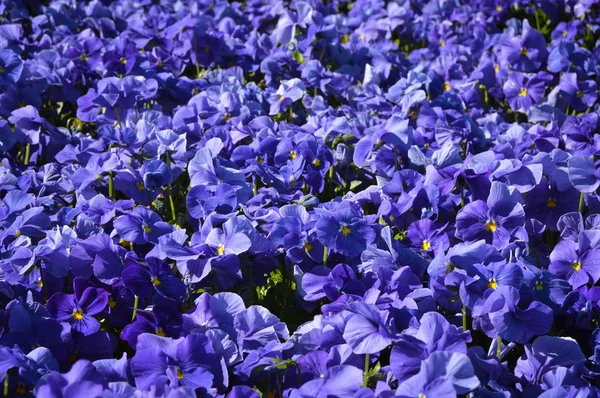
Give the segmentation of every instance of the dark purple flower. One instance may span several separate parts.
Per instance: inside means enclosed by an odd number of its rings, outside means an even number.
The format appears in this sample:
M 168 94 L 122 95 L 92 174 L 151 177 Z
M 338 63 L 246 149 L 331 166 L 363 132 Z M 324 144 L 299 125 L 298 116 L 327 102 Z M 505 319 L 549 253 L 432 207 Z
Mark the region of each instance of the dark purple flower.
M 452 325 L 440 314 L 433 312 L 427 312 L 418 322 L 415 317 L 411 322 L 411 326 L 401 334 L 398 341 L 393 346 L 390 359 L 390 367 L 396 378 L 401 382 L 418 373 L 421 366 L 421 362 L 429 357 L 433 353 L 439 351 L 457 352 L 463 354 L 467 354 L 467 343 L 471 341 L 470 333 L 466 331 L 461 332 L 456 326 Z
M 355 302 L 348 305 L 348 309 L 352 314 L 349 316 L 344 329 L 343 336 L 346 341 L 352 348 L 355 353 L 360 354 L 374 354 L 379 352 L 387 347 L 398 338 L 396 328 L 390 314 L 387 310 L 381 311 L 376 306 L 360 302 Z
M 171 169 L 163 162 L 159 160 L 154 160 L 144 163 L 140 171 L 144 182 L 144 187 L 149 190 L 155 190 L 171 184 L 173 180 L 173 175 Z
M 163 235 L 170 232 L 174 229 L 162 220 L 159 215 L 145 207 L 139 206 L 114 221 L 114 226 L 121 238 L 129 242 L 138 244 L 153 243 L 158 243 L 158 238 Z
M 549 271 L 560 277 L 566 279 L 571 285 L 575 289 L 587 284 L 595 284 L 600 278 L 600 230 L 592 230 L 579 232 L 578 241 L 574 241 L 569 239 L 562 239 L 554 248 L 550 256 L 550 262 Z
M 553 318 L 553 311 L 546 305 L 536 301 L 532 302 L 526 309 L 519 308 L 518 305 L 520 298 L 518 290 L 511 286 L 503 286 L 491 291 L 491 294 L 484 299 L 482 304 L 478 305 L 473 311 L 473 317 L 480 317 L 480 324 L 481 328 L 488 336 L 493 338 L 498 336 L 507 341 L 525 344 L 534 336 L 547 334 L 551 329 Z
M 132 348 L 136 347 L 138 337 L 143 333 L 150 333 L 159 336 L 177 338 L 181 336 L 183 317 L 177 308 L 166 304 L 157 304 L 152 309 L 152 313 L 138 310 L 134 321 L 123 328 L 121 338 L 129 343 Z
M 473 366 L 468 356 L 462 353 L 443 351 L 432 353 L 427 360 L 421 362 L 421 367 L 419 373 L 400 384 L 395 395 L 405 398 L 426 397 L 441 397 L 462 395 L 467 394 L 476 388 L 480 385 L 480 380 L 475 376 Z
M 597 83 L 593 80 L 579 81 L 577 73 L 564 73 L 561 77 L 559 86 L 560 92 L 566 103 L 578 112 L 582 112 L 593 106 L 598 98 L 597 87 Z
M 538 70 L 546 60 L 548 53 L 545 39 L 541 33 L 531 27 L 527 19 L 523 20 L 523 30 L 521 36 L 516 36 L 506 40 L 502 43 L 500 49 L 501 57 L 508 62 L 512 69 L 522 72 L 534 72 Z
M 135 355 L 131 360 L 131 370 L 137 387 L 145 390 L 155 385 L 161 391 L 166 385 L 177 386 L 189 386 L 195 388 L 208 388 L 222 381 L 222 371 L 209 339 L 203 334 L 192 334 L 184 338 L 173 339 L 146 333 L 139 336 Z
M 132 263 L 126 266 L 122 275 L 125 286 L 132 290 L 138 297 L 145 298 L 150 298 L 156 290 L 161 296 L 174 300 L 180 300 L 184 295 L 186 291 L 186 287 L 179 277 L 175 276 L 169 266 L 159 259 L 152 257 L 147 259 L 148 268 L 136 263 Z
M 20 79 L 23 69 L 23 62 L 19 56 L 11 50 L 6 49 L 2 49 L 0 52 L 0 86 L 7 86 L 11 85 L 15 83 Z
M 547 73 L 541 72 L 532 76 L 527 76 L 518 72 L 509 73 L 509 77 L 502 87 L 507 100 L 513 110 L 524 112 L 528 111 L 532 106 L 537 104 L 544 96 L 546 88 L 546 84 L 551 80 L 551 76 Z
M 375 233 L 366 220 L 362 216 L 356 205 L 348 201 L 344 201 L 332 212 L 326 211 L 317 222 L 316 226 L 317 232 L 317 236 L 321 243 L 329 249 L 340 253 L 347 256 L 355 256 L 359 255 L 374 241 Z
M 523 227 L 525 223 L 525 212 L 520 202 L 521 198 L 518 190 L 509 188 L 506 184 L 494 182 L 491 188 L 490 193 L 486 202 L 479 200 L 467 204 L 458 214 L 456 218 L 456 232 L 457 236 L 468 242 L 484 239 L 489 243 L 493 244 L 496 248 L 501 249 L 507 246 L 515 229 L 519 227 Z
M 93 316 L 103 311 L 108 303 L 108 293 L 102 289 L 91 287 L 84 288 L 85 282 L 82 278 L 76 278 L 73 282 L 75 293 L 73 294 L 56 293 L 48 300 L 47 309 L 50 315 L 60 321 L 69 323 L 73 329 L 85 335 L 90 335 L 100 329 L 100 323 Z
M 271 104 L 269 114 L 274 115 L 285 112 L 288 107 L 292 106 L 292 104 L 302 98 L 306 90 L 303 82 L 299 79 L 293 79 L 286 81 L 282 81 L 278 90 L 269 96 L 269 101 Z

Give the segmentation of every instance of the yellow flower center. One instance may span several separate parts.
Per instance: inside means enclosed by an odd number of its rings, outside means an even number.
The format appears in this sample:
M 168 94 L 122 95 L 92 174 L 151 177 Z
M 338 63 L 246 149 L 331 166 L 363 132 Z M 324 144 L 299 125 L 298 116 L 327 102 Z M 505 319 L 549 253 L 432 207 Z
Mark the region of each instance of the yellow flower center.
M 419 395 L 418 393 L 418 398 L 426 398 L 426 395 L 424 393 L 420 393 Z
M 576 93 L 577 97 L 578 98 L 582 98 L 584 95 L 585 94 L 581 91 L 579 91 Z
M 523 97 L 527 95 L 527 90 L 526 88 L 522 88 L 519 93 L 519 96 Z
M 557 203 L 556 199 L 552 198 L 550 198 L 549 200 L 548 198 L 547 204 L 546 202 L 547 207 L 551 208 L 555 208 L 557 207 Z
M 20 395 L 24 395 L 26 391 L 26 386 L 24 384 L 20 383 L 19 383 L 16 388 L 15 391 L 16 394 Z
M 257 163 L 262 164 L 264 161 L 263 157 L 259 156 L 256 159 Z
M 178 367 L 177 370 L 177 378 L 180 380 L 184 378 L 184 375 L 181 369 L 181 368 Z
M 428 250 L 431 248 L 431 245 L 429 241 L 428 240 L 424 240 L 421 245 L 422 249 L 427 251 Z
M 494 69 L 496 73 L 499 72 L 500 68 L 499 65 L 494 65 Z
M 445 47 L 446 44 L 444 40 L 441 40 L 440 43 L 440 47 Z
M 21 233 L 20 229 L 17 229 L 15 232 L 15 236 L 16 238 L 20 237 L 22 233 Z
M 543 284 L 541 280 L 537 280 L 539 281 L 536 281 L 536 285 L 535 286 L 536 290 L 538 290 L 539 291 L 544 289 L 544 288 Z
M 340 230 L 344 236 L 345 236 L 349 235 L 351 231 L 349 227 L 348 229 L 348 226 L 344 224 L 341 228 Z
M 225 248 L 223 244 L 220 244 L 217 249 L 217 251 L 216 249 L 218 255 L 223 255 L 224 251 Z
M 162 282 L 159 280 L 157 276 L 153 276 L 151 279 L 151 282 L 156 286 L 160 286 Z
M 206 53 L 208 53 L 210 51 L 210 47 L 208 45 L 204 47 L 203 51 Z
M 158 328 L 156 331 L 156 335 L 161 337 L 165 337 L 166 335 L 163 329 L 162 328 Z
M 321 165 L 321 163 L 319 159 L 314 159 L 312 163 L 314 167 L 320 167 Z
M 566 32 L 568 31 L 563 31 L 562 33 L 563 37 L 566 37 L 568 33 Z
M 362 32 L 359 36 L 360 41 L 361 40 L 364 40 L 365 38 L 365 34 L 363 33 Z
M 127 63 L 127 59 L 125 58 L 121 58 L 120 61 L 121 64 L 125 65 Z
M 0 74 L 5 72 L 5 71 L 4 67 L 0 66 Z
M 491 278 L 488 282 L 487 286 L 488 288 L 497 289 L 497 281 L 493 278 Z
M 138 190 L 142 191 L 145 188 L 143 182 L 142 184 L 141 182 L 137 184 L 137 186 Z
M 581 263 L 579 261 L 575 261 L 572 266 L 572 268 L 576 271 L 580 271 L 581 267 Z
M 485 228 L 485 230 L 489 232 L 495 232 L 497 228 L 497 224 L 494 221 L 490 220 L 486 223 Z
M 111 297 L 108 302 L 108 306 L 112 309 L 116 307 L 117 306 L 117 302 Z
M 306 251 L 310 251 L 313 247 L 313 245 L 311 243 L 307 242 L 305 242 L 303 246 L 303 247 Z
M 37 283 L 37 284 L 39 287 L 43 287 L 43 285 L 44 285 L 42 280 L 40 279 Z
M 82 54 L 80 57 L 81 61 L 86 61 L 88 60 L 88 56 L 86 54 Z
M 498 12 L 501 12 L 502 10 L 502 6 L 498 5 L 496 8 L 497 13 Z
M 119 243 L 122 247 L 127 248 L 130 246 L 130 242 L 127 241 L 123 239 L 120 239 Z
M 450 83 L 449 82 L 445 82 L 444 85 L 444 89 L 445 91 L 449 91 L 451 87 Z
M 157 67 L 159 67 L 159 68 L 164 66 L 164 63 L 160 60 L 158 60 L 157 63 Z
M 291 151 L 289 155 L 290 160 L 291 159 L 295 159 L 297 156 L 297 155 L 295 151 Z
M 528 55 L 528 50 L 526 48 L 522 48 L 520 52 L 521 55 L 526 56 Z
M 151 233 L 152 231 L 152 230 L 148 225 L 144 225 L 143 228 L 143 230 L 147 233 Z
M 83 317 L 83 312 L 80 310 L 78 309 L 73 312 L 73 319 L 77 321 L 82 320 L 84 316 Z

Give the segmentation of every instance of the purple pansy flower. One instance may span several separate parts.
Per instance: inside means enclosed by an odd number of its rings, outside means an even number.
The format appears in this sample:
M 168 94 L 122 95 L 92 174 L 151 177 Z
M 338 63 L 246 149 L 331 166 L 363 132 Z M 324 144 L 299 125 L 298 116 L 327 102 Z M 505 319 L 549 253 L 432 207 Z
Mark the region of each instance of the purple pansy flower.
M 456 218 L 456 235 L 464 240 L 469 242 L 483 239 L 492 244 L 497 248 L 501 249 L 507 246 L 515 229 L 525 226 L 525 213 L 520 201 L 520 192 L 502 183 L 493 182 L 487 201 L 477 200 L 466 205 L 458 214 Z
M 347 256 L 355 256 L 360 255 L 375 238 L 375 233 L 367 221 L 363 219 L 360 212 L 355 204 L 347 201 L 345 201 L 338 205 L 334 212 L 324 211 L 323 214 L 316 224 L 317 236 L 323 245 L 332 250 Z
M 565 278 L 571 285 L 575 289 L 587 284 L 593 284 L 600 279 L 600 230 L 592 230 L 590 231 L 580 231 L 577 241 L 566 239 L 561 240 L 554 248 L 550 256 L 550 262 L 549 271 L 560 277 Z
M 93 316 L 103 311 L 108 303 L 108 293 L 102 289 L 91 287 L 87 287 L 87 281 L 82 278 L 75 278 L 73 282 L 75 294 L 55 293 L 48 301 L 47 308 L 50 315 L 60 321 L 69 323 L 73 329 L 85 335 L 90 335 L 100 329 L 100 323 Z
M 170 232 L 174 229 L 163 221 L 158 214 L 142 206 L 138 206 L 128 213 L 120 217 L 114 222 L 114 226 L 121 238 L 129 242 L 138 244 L 153 243 L 158 243 L 158 238 L 163 235 Z

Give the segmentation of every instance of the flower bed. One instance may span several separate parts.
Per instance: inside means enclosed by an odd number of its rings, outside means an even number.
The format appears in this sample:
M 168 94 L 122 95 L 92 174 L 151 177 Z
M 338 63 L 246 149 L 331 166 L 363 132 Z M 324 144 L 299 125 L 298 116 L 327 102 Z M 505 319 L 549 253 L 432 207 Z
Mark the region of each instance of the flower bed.
M 600 6 L 597 1 L 437 1 L 245 1 L 145 0 L 55 1 L 1 0 L 0 21 L 0 371 L 4 396 L 75 397 L 373 398 L 404 397 L 595 397 L 600 395 L 600 106 L 598 102 Z

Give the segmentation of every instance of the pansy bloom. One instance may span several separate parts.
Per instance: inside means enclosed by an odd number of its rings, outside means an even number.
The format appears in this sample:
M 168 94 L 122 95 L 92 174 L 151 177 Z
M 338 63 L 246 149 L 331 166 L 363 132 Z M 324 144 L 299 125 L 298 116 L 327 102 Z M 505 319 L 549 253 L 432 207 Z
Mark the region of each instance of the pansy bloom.
M 86 283 L 85 279 L 76 277 L 73 283 L 75 294 L 55 293 L 48 301 L 47 308 L 50 315 L 60 321 L 69 323 L 73 329 L 85 335 L 89 335 L 99 330 L 100 326 L 99 321 L 93 316 L 104 310 L 108 303 L 108 293 L 102 289 L 91 287 L 85 287 Z

